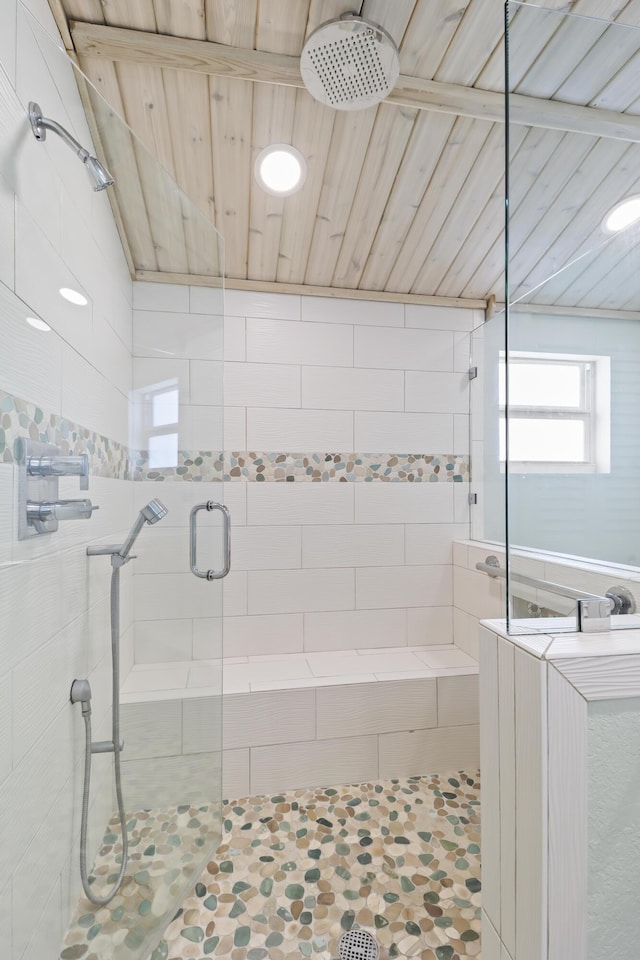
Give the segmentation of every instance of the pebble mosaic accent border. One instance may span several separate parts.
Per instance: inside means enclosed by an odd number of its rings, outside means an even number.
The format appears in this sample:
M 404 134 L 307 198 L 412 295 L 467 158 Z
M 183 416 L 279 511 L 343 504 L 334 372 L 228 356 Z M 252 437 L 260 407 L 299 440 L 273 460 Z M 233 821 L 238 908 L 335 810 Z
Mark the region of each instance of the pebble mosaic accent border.
M 138 451 L 132 457 L 132 475 L 134 479 L 160 481 L 178 479 L 197 481 L 215 480 L 256 482 L 267 481 L 356 482 L 360 481 L 449 482 L 469 481 L 469 457 L 455 454 L 326 453 L 318 453 L 234 451 L 224 453 L 207 451 L 180 451 L 180 464 L 175 468 L 149 468 L 146 452 Z
M 367 453 L 219 451 L 179 451 L 177 467 L 150 468 L 148 451 L 130 451 L 128 447 L 55 414 L 47 414 L 38 406 L 0 390 L 0 462 L 15 463 L 14 444 L 17 437 L 25 437 L 57 445 L 63 455 L 89 454 L 91 474 L 118 479 L 148 480 L 225 481 L 263 482 L 268 481 L 354 482 L 363 481 L 404 482 L 464 482 L 470 480 L 470 461 L 467 455 L 412 453 Z
M 60 448 L 62 455 L 76 455 L 86 452 L 89 456 L 91 474 L 118 479 L 129 479 L 129 452 L 127 446 L 81 426 L 56 414 L 46 414 L 41 407 L 0 390 L 0 462 L 15 463 L 14 443 L 17 438 L 27 436 L 33 440 L 54 444 Z
M 477 772 L 415 777 L 322 789 L 289 791 L 273 797 L 253 797 L 232 802 L 223 810 L 223 843 L 168 928 L 150 960 L 198 960 L 209 957 L 239 960 L 282 960 L 289 957 L 323 960 L 338 956 L 337 941 L 342 933 L 358 926 L 369 930 L 378 938 L 384 958 L 419 957 L 423 960 L 458 960 L 480 956 L 480 888 L 479 779 Z

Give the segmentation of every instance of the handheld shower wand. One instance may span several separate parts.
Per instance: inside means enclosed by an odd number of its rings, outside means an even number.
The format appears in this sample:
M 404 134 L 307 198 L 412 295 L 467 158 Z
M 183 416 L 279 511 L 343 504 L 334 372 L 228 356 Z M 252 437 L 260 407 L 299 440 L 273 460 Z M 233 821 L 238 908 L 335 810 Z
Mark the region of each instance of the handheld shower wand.
M 45 141 L 47 129 L 55 132 L 74 151 L 84 164 L 93 187 L 94 191 L 102 191 L 116 182 L 104 165 L 85 148 L 61 125 L 55 121 L 44 117 L 38 104 L 33 101 L 29 103 L 28 114 L 34 136 L 39 141 Z
M 162 519 L 168 512 L 167 508 L 159 500 L 154 498 L 140 510 L 139 514 L 126 540 L 119 550 L 119 556 L 126 560 L 135 541 L 146 522 L 150 525 L 155 523 Z

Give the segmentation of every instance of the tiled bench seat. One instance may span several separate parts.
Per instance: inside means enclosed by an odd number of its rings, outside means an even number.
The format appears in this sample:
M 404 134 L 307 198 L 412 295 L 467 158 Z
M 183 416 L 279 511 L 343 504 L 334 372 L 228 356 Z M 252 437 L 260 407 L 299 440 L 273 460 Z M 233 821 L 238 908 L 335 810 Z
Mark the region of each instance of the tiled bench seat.
M 224 660 L 223 737 L 224 796 L 235 796 L 293 788 L 410 775 L 478 766 L 477 662 L 453 645 L 430 646 L 233 658 Z M 173 709 L 177 724 L 182 712 L 195 709 L 184 705 L 198 698 L 215 698 L 219 688 L 220 665 L 211 661 L 135 665 L 122 686 L 123 722 L 126 727 L 127 711 L 144 712 L 143 703 L 156 712 Z

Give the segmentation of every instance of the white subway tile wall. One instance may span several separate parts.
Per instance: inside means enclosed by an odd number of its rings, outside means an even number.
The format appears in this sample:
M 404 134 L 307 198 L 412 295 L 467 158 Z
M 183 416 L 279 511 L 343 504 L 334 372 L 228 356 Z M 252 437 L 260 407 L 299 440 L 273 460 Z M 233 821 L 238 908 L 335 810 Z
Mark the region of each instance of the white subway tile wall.
M 333 453 L 358 452 L 457 454 L 456 442 L 467 451 L 469 383 L 465 368 L 458 369 L 481 314 L 474 310 L 226 290 L 224 348 L 214 322 L 222 310 L 220 290 L 191 286 L 188 299 L 181 288 L 167 285 L 167 297 L 159 300 L 153 285 L 134 283 L 134 331 L 135 377 L 173 375 L 180 389 L 181 415 L 180 436 L 218 437 L 219 417 L 215 410 L 217 361 L 224 357 L 225 450 Z M 453 483 L 440 476 L 433 482 L 247 482 L 238 478 L 224 484 L 224 499 L 232 511 L 233 577 L 226 583 L 224 617 L 225 657 L 415 645 L 453 642 L 452 541 L 468 536 L 467 482 Z M 148 663 L 153 626 L 165 613 L 181 623 L 194 591 L 185 583 L 185 602 L 169 606 L 143 559 L 136 571 L 138 624 L 135 661 Z M 191 625 L 179 626 L 177 639 L 161 641 L 173 661 L 190 648 L 194 657 L 210 657 L 219 625 L 211 611 L 202 609 Z M 184 526 L 187 506 L 205 498 L 205 485 L 164 483 L 161 491 L 173 513 L 167 520 Z M 204 357 L 181 367 L 193 344 L 183 339 L 195 313 Z M 153 570 L 165 569 L 172 550 L 179 557 L 182 549 L 158 541 Z M 169 330 L 173 361 L 146 359 L 164 343 L 157 332 Z M 144 481 L 137 499 L 152 496 L 158 485 Z M 216 484 L 206 484 L 206 497 L 217 498 Z M 200 405 L 195 418 L 188 406 Z
M 79 493 L 77 477 L 60 481 L 60 497 L 89 496 L 100 509 L 91 520 L 62 523 L 57 534 L 21 541 L 17 539 L 17 480 L 13 463 L 3 463 L 0 475 L 0 618 L 0 883 L 5 948 L 9 956 L 55 960 L 80 891 L 77 862 L 78 810 L 82 789 L 83 726 L 79 710 L 68 701 L 73 677 L 88 677 L 92 686 L 94 739 L 107 738 L 111 705 L 108 616 L 109 566 L 107 558 L 87 559 L 84 547 L 95 538 L 117 539 L 131 523 L 133 509 L 131 483 L 92 475 L 88 494 Z M 13 147 L 0 155 L 0 300 L 3 334 L 0 355 L 0 391 L 36 406 L 35 421 L 46 424 L 49 416 L 63 417 L 118 444 L 128 444 L 129 396 L 132 386 L 132 284 L 106 193 L 94 194 L 71 153 L 55 138 L 39 144 L 29 133 L 25 107 L 33 97 L 84 144 L 92 143 L 72 69 L 52 43 L 33 33 L 41 28 L 60 41 L 47 0 L 29 0 L 28 11 L 16 0 L 5 0 L 0 10 L 0 116 L 6 141 Z M 91 861 L 112 811 L 110 764 L 96 764 L 93 771 L 88 852 Z M 132 661 L 131 571 L 122 571 L 122 658 L 126 670 Z M 63 285 L 82 291 L 89 301 L 85 306 L 70 305 L 58 292 Z M 25 324 L 26 316 L 38 316 L 51 327 L 48 333 Z M 29 430 L 23 416 L 18 429 Z

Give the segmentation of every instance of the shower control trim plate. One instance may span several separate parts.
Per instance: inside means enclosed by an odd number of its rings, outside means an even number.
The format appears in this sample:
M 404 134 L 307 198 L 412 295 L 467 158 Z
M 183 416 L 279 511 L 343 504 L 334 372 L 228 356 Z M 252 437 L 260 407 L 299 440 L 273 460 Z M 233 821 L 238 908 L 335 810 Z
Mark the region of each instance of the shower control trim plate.
M 61 520 L 76 519 L 89 519 L 98 507 L 92 505 L 89 499 L 72 500 L 59 498 L 59 477 L 64 476 L 78 476 L 81 490 L 88 490 L 89 468 L 87 455 L 63 456 L 59 448 L 54 445 L 21 437 L 16 442 L 15 451 L 18 468 L 18 539 L 23 540 L 33 536 L 57 531 Z

